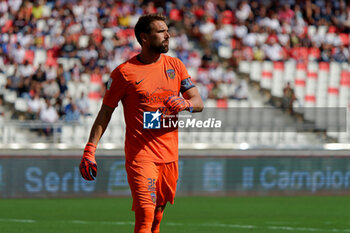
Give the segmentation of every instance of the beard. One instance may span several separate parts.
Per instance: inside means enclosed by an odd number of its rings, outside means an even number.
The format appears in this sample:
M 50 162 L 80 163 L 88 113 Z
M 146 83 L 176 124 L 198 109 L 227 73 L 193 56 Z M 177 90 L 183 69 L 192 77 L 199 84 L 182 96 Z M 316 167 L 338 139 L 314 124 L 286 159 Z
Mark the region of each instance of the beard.
M 150 49 L 155 52 L 160 53 L 167 53 L 169 49 L 169 45 L 163 42 L 166 42 L 164 41 L 160 44 L 156 44 L 158 45 L 152 44 L 150 45 Z

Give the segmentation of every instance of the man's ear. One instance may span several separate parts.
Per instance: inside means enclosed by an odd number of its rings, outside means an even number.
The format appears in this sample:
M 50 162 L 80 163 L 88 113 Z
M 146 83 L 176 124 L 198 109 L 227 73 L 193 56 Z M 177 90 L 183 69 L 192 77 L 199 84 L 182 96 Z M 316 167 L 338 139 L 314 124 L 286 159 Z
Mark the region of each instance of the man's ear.
M 142 43 L 146 43 L 148 40 L 148 34 L 143 32 L 142 33 L 141 31 L 140 36 Z

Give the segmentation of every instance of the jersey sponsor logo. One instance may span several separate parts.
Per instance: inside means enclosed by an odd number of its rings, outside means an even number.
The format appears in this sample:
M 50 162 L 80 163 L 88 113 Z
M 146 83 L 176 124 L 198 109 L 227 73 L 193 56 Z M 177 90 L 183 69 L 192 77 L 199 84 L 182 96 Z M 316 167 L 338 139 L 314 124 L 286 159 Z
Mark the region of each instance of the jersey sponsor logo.
M 176 75 L 176 74 L 174 69 L 168 69 L 166 72 L 168 76 L 170 79 L 174 79 Z
M 146 129 L 160 129 L 161 127 L 161 117 L 162 113 L 158 110 L 155 112 L 144 112 L 143 115 L 143 128 Z
M 144 91 L 139 93 L 139 98 L 141 99 L 142 103 L 144 103 L 148 105 L 158 104 L 161 103 L 170 96 L 179 94 L 175 90 L 167 89 L 160 87 L 159 87 L 150 92 L 148 91 Z

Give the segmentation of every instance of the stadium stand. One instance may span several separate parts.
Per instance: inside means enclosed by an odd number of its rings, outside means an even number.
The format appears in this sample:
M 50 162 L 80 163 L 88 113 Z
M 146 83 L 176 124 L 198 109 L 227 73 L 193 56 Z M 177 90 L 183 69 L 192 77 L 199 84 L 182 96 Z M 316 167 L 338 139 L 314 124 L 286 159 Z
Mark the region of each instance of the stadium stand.
M 75 1 L 41 1 L 37 4 L 25 1 L 0 1 L 0 91 L 7 113 L 2 113 L 0 117 L 10 123 L 1 124 L 2 144 L 19 142 L 15 139 L 27 142 L 39 141 L 78 145 L 86 141 L 87 134 L 86 130 L 97 113 L 109 74 L 115 67 L 140 51 L 132 29 L 141 13 L 162 12 L 169 17 L 169 31 L 172 36 L 169 54 L 180 58 L 186 65 L 208 108 L 260 108 L 270 106 L 276 107 L 273 115 L 257 120 L 268 129 L 248 129 L 225 133 L 207 132 L 180 133 L 180 141 L 189 146 L 193 143 L 233 144 L 248 143 L 261 146 L 283 144 L 321 144 L 332 140 L 344 143 L 350 142 L 350 131 L 299 132 L 289 129 L 273 129 L 263 120 L 279 122 L 297 122 L 296 116 L 283 113 L 278 104 L 284 99 L 284 87 L 290 82 L 295 94 L 294 109 L 303 121 L 322 122 L 321 115 L 312 110 L 304 111 L 304 107 L 340 107 L 349 108 L 350 68 L 348 63 L 350 58 L 349 17 L 346 13 L 345 2 L 310 1 L 311 5 L 302 3 L 292 4 L 281 1 L 262 3 L 258 1 L 242 1 L 236 5 L 234 1 L 199 1 L 186 3 L 182 1 L 155 3 L 145 1 L 140 4 L 131 1 L 107 2 L 81 0 Z M 44 123 L 40 121 L 40 111 L 33 114 L 28 105 L 37 93 L 40 98 L 40 108 L 44 109 L 45 99 L 49 98 L 60 119 L 54 122 L 53 135 L 45 136 L 36 134 Z M 111 127 L 102 140 L 103 144 L 114 143 L 122 146 L 123 130 L 123 118 L 119 110 Z M 72 101 L 78 105 L 79 98 L 87 98 L 88 112 L 80 108 L 80 114 L 76 122 L 67 123 L 66 119 Z M 323 9 L 330 8 L 335 16 L 329 17 Z M 319 18 L 315 13 L 316 9 L 321 9 Z M 37 118 L 36 124 L 30 121 Z M 19 132 L 15 137 L 13 132 Z

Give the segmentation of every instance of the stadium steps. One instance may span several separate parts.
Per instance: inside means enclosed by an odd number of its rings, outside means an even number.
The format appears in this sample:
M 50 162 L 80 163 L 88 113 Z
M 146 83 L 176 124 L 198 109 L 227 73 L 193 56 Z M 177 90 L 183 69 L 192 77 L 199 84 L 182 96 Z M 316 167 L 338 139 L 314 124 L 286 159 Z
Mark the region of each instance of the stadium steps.
M 280 138 L 282 138 L 281 142 L 286 141 L 286 139 L 292 143 L 293 141 L 297 144 L 305 144 L 309 143 L 314 144 L 322 144 L 330 141 L 331 139 L 325 136 L 325 132 L 313 132 L 313 130 L 308 131 L 304 129 L 298 130 L 290 129 L 286 129 L 285 135 Z M 267 107 L 272 107 L 268 102 L 270 95 L 263 91 L 262 92 L 259 86 L 253 85 L 252 86 L 250 82 L 248 86 L 249 97 L 250 101 L 254 103 L 258 103 L 262 106 Z M 298 117 L 298 115 L 294 117 L 284 112 L 279 108 L 275 108 L 275 112 L 274 110 L 273 113 L 274 120 L 279 122 L 279 125 L 294 125 L 298 123 L 304 119 Z M 293 137 L 289 137 L 294 133 L 295 130 L 295 134 Z M 240 75 L 240 77 L 245 77 L 244 75 Z

